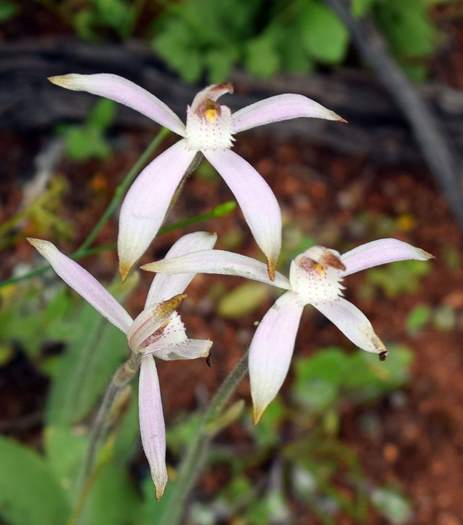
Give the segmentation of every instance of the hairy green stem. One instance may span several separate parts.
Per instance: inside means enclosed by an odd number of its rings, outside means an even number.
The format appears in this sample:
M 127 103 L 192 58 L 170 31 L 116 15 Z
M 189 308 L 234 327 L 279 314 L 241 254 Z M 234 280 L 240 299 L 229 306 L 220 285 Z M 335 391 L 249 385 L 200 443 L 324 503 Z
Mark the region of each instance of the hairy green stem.
M 103 442 L 111 422 L 113 409 L 116 404 L 120 394 L 135 376 L 139 368 L 141 361 L 141 354 L 131 353 L 129 358 L 117 369 L 105 392 L 104 396 L 90 433 L 88 446 L 83 468 L 80 475 L 77 486 L 77 494 L 76 503 L 67 524 L 70 525 L 78 525 L 88 496 L 93 486 L 98 470 L 96 463 L 98 451 L 101 443 Z
M 193 440 L 189 446 L 179 469 L 179 473 L 165 510 L 162 515 L 159 525 L 180 525 L 188 498 L 198 479 L 207 461 L 208 449 L 214 436 L 209 429 L 211 424 L 220 416 L 230 398 L 248 371 L 248 354 L 247 351 L 226 378 L 212 399 L 202 418 Z

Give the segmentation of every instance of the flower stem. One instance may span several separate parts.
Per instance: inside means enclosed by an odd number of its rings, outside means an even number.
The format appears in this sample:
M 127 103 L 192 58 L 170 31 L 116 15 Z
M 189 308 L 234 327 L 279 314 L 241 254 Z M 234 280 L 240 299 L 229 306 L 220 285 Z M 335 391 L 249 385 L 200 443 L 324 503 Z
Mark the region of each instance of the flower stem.
M 71 256 L 73 259 L 77 259 L 88 254 L 88 250 L 106 224 L 115 212 L 131 184 L 153 154 L 169 134 L 167 129 L 162 128 L 157 134 L 132 167 L 127 173 L 122 181 L 117 187 L 112 199 L 98 221 L 83 242 Z M 0 283 L 0 287 L 19 282 L 42 274 L 52 268 L 47 264 L 39 267 L 21 276 L 11 278 L 5 280 Z
M 221 414 L 230 398 L 248 371 L 248 353 L 246 352 L 232 370 L 217 391 L 203 415 L 195 436 L 189 447 L 179 468 L 178 478 L 175 483 L 166 508 L 160 520 L 160 525 L 180 525 L 185 509 L 188 498 L 198 479 L 207 461 L 208 449 L 214 435 L 209 429 L 211 425 Z
M 96 477 L 97 469 L 96 461 L 99 448 L 105 437 L 111 422 L 113 409 L 117 402 L 119 395 L 133 378 L 136 374 L 139 368 L 141 360 L 141 354 L 131 353 L 127 361 L 122 364 L 116 371 L 106 390 L 101 404 L 90 433 L 88 446 L 83 468 L 77 486 L 77 494 L 76 503 L 68 521 L 68 525 L 78 525 L 87 497 L 91 490 Z

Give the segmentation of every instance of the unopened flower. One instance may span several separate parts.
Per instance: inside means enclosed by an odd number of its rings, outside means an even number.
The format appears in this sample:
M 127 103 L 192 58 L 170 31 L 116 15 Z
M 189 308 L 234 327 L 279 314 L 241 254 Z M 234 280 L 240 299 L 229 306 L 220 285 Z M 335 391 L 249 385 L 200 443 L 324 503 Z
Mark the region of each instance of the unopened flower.
M 208 356 L 212 342 L 207 340 L 188 339 L 183 324 L 175 310 L 184 296 L 183 292 L 195 274 L 184 274 L 177 276 L 160 275 L 155 277 L 150 287 L 144 309 L 134 321 L 127 312 L 99 282 L 76 262 L 59 251 L 51 242 L 37 239 L 28 240 L 50 264 L 58 275 L 111 323 L 127 335 L 128 345 L 131 351 L 141 355 L 141 364 L 139 378 L 139 416 L 142 445 L 150 466 L 151 473 L 158 499 L 162 496 L 167 480 L 167 472 L 165 460 L 166 447 L 165 428 L 159 382 L 154 358 L 165 360 L 178 360 L 199 358 Z M 169 250 L 167 257 L 184 255 L 199 249 L 212 249 L 217 237 L 202 231 L 181 237 Z
M 344 287 L 342 283 L 344 278 L 359 271 L 386 263 L 403 260 L 427 260 L 433 256 L 426 252 L 396 239 L 381 239 L 364 244 L 341 255 L 337 251 L 319 246 L 314 246 L 296 257 L 291 263 L 289 280 L 277 271 L 274 281 L 270 281 L 263 263 L 243 255 L 219 250 L 204 250 L 178 257 L 166 259 L 145 265 L 143 269 L 172 275 L 184 272 L 237 275 L 272 285 L 286 290 L 265 315 L 258 327 L 251 343 L 249 361 L 251 389 L 254 408 L 254 421 L 258 421 L 266 408 L 281 388 L 288 371 L 303 307 L 310 304 L 327 317 L 349 339 L 357 346 L 365 351 L 379 354 L 381 360 L 386 357 L 387 351 L 383 343 L 376 334 L 370 322 L 358 308 L 342 297 Z
M 301 117 L 311 117 L 339 121 L 344 121 L 338 115 L 305 96 L 294 94 L 284 94 L 268 98 L 248 106 L 232 114 L 227 106 L 219 104 L 218 100 L 222 95 L 234 92 L 230 83 L 212 85 L 199 92 L 187 109 L 186 126 L 168 106 L 144 89 L 128 80 L 113 74 L 95 74 L 91 75 L 69 74 L 62 76 L 49 77 L 51 82 L 62 87 L 76 91 L 84 91 L 108 98 L 132 108 L 179 135 L 183 138 L 153 160 L 140 174 L 130 189 L 121 207 L 118 242 L 119 265 L 122 278 L 126 276 L 136 260 L 142 256 L 162 224 L 175 191 L 197 153 L 201 152 L 221 175 L 235 196 L 257 243 L 267 258 L 269 275 L 272 279 L 281 247 L 281 215 L 279 206 L 273 192 L 265 181 L 249 163 L 231 150 L 235 134 L 261 125 Z

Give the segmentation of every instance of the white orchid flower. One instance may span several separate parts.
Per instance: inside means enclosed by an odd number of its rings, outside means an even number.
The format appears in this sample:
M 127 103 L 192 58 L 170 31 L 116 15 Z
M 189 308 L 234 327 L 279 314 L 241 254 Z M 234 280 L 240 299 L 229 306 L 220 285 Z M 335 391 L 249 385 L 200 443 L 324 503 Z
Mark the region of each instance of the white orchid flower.
M 133 320 L 127 312 L 115 299 L 96 279 L 77 263 L 62 253 L 50 242 L 38 239 L 27 240 L 44 256 L 58 275 L 111 323 L 127 335 L 128 345 L 131 351 L 142 355 L 139 379 L 139 414 L 140 430 L 143 448 L 150 466 L 151 475 L 155 486 L 157 499 L 162 496 L 167 480 L 167 472 L 165 460 L 166 447 L 165 428 L 159 382 L 154 358 L 166 360 L 191 359 L 207 357 L 212 344 L 210 340 L 199 340 L 187 338 L 184 326 L 175 309 L 181 301 L 183 292 L 193 278 L 195 274 L 185 274 L 174 276 L 157 275 L 152 282 L 143 311 Z M 167 254 L 167 258 L 179 256 L 203 249 L 212 249 L 217 236 L 204 232 L 196 232 L 182 237 L 173 245 Z
M 274 282 L 270 280 L 264 264 L 246 256 L 219 250 L 205 250 L 144 265 L 142 269 L 172 275 L 185 272 L 235 275 L 272 285 L 286 291 L 267 312 L 257 328 L 250 347 L 249 366 L 254 419 L 257 423 L 267 406 L 275 397 L 283 383 L 288 371 L 303 307 L 310 304 L 323 314 L 358 347 L 368 352 L 378 353 L 382 360 L 387 356 L 387 350 L 364 314 L 354 305 L 342 297 L 343 286 L 342 282 L 345 277 L 362 270 L 387 263 L 404 260 L 427 260 L 433 256 L 407 243 L 391 238 L 369 242 L 340 255 L 337 251 L 319 246 L 312 247 L 295 258 L 291 263 L 289 280 L 276 271 Z
M 179 135 L 183 138 L 153 160 L 140 174 L 131 187 L 121 206 L 118 242 L 119 266 L 123 280 L 135 262 L 143 255 L 162 224 L 175 191 L 198 152 L 202 153 L 223 178 L 234 195 L 258 245 L 267 258 L 269 275 L 273 278 L 281 246 L 281 213 L 277 200 L 267 183 L 248 162 L 231 150 L 236 133 L 269 123 L 302 117 L 308 117 L 339 121 L 344 121 L 341 117 L 311 99 L 298 94 L 284 94 L 268 98 L 243 108 L 232 114 L 228 107 L 217 102 L 222 95 L 234 92 L 230 83 L 212 85 L 199 92 L 187 109 L 186 126 L 170 108 L 156 97 L 131 81 L 116 75 L 102 73 L 89 75 L 71 74 L 48 78 L 53 84 L 75 91 L 84 91 L 110 99 L 132 108 Z

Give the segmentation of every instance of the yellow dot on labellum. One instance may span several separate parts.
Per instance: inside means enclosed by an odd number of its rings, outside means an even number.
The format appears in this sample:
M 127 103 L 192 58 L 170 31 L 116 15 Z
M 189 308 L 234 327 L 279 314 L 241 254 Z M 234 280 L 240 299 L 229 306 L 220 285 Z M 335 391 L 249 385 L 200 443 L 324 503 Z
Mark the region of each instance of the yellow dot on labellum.
M 215 123 L 218 117 L 218 112 L 216 108 L 207 108 L 205 112 L 205 117 L 207 121 L 211 123 Z

